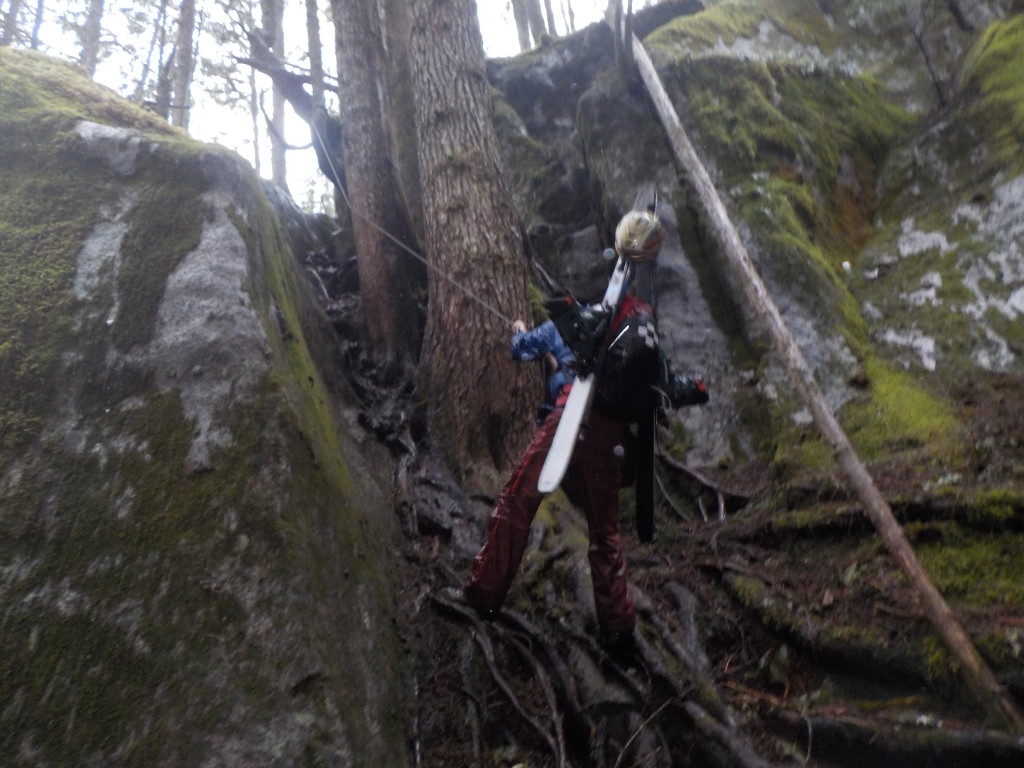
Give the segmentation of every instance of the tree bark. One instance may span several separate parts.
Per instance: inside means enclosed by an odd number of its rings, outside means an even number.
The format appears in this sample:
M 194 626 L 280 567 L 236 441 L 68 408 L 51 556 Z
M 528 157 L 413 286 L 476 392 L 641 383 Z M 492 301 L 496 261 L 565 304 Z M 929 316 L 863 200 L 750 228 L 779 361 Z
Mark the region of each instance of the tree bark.
M 398 182 L 408 216 L 408 237 L 419 243 L 423 243 L 425 226 L 423 216 L 413 90 L 410 62 L 411 12 L 408 0 L 383 0 L 386 25 L 383 31 L 384 40 L 383 53 L 387 65 L 386 74 L 388 86 L 383 92 L 383 109 Z
M 379 26 L 376 0 L 332 0 L 335 23 L 342 133 L 342 153 L 346 176 L 347 195 L 356 247 L 365 336 L 371 352 L 389 374 L 397 376 L 413 366 L 419 339 L 415 315 L 415 301 L 411 292 L 405 251 L 391 238 L 405 233 L 403 208 L 394 177 L 379 95 L 385 66 L 380 54 L 381 32 Z
M 851 487 L 857 494 L 886 546 L 921 597 L 928 616 L 961 666 L 966 681 L 981 702 L 1018 732 L 1024 732 L 1024 717 L 986 664 L 921 564 L 886 502 L 830 409 L 804 357 L 762 281 L 707 172 L 692 146 L 651 61 L 640 41 L 633 36 L 629 41 L 642 78 L 663 124 L 675 154 L 696 191 L 717 243 L 738 275 L 748 299 L 761 319 L 784 362 L 793 384 L 812 413 L 821 432 L 830 444 Z
M 484 459 L 503 467 L 520 448 L 529 431 L 533 388 L 526 385 L 529 371 L 517 370 L 508 353 L 510 325 L 516 318 L 528 318 L 527 284 L 528 264 L 524 256 L 521 232 L 501 179 L 501 164 L 492 118 L 493 110 L 482 45 L 472 0 L 413 0 L 412 64 L 426 232 L 426 256 L 430 266 L 429 307 L 420 378 L 428 403 L 429 419 L 448 462 L 459 470 Z

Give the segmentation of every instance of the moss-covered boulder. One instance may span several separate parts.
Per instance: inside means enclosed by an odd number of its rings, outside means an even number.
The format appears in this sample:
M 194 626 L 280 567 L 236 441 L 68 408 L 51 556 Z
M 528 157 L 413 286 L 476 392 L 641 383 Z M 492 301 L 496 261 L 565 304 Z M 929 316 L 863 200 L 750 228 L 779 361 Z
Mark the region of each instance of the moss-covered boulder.
M 198 143 L 88 81 L 72 68 L 38 55 L 0 49 L 0 751 L 9 765 L 402 765 L 406 763 L 400 649 L 393 623 L 395 527 L 380 484 L 343 416 L 329 332 L 288 247 L 288 239 L 251 169 L 230 152 Z

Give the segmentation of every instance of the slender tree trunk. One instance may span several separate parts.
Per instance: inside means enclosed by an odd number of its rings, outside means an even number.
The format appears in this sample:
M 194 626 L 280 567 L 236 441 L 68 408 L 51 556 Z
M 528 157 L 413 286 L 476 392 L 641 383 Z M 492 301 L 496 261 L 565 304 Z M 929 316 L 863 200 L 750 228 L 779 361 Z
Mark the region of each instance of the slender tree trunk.
M 37 0 L 32 30 L 30 38 L 30 49 L 37 50 L 39 46 L 39 34 L 43 21 L 45 9 L 45 0 Z
M 150 75 L 152 64 L 153 55 L 158 45 L 162 48 L 166 36 L 167 0 L 161 0 L 153 27 L 152 33 L 145 57 L 143 61 L 143 66 L 133 94 L 132 101 L 137 104 L 142 104 L 146 95 L 146 89 Z
M 260 148 L 261 144 L 260 117 L 258 95 L 256 77 L 256 71 L 250 68 L 249 77 L 249 110 L 253 141 L 253 162 L 254 170 L 258 177 L 262 175 L 262 154 Z
M 317 0 L 305 0 L 307 44 L 310 65 L 311 111 L 308 120 L 311 136 L 320 166 L 336 164 L 340 167 L 341 157 L 335 158 L 330 157 L 331 150 L 326 143 L 327 122 L 323 60 L 323 44 L 321 33 L 318 4 Z M 333 172 L 328 174 L 328 181 L 336 186 L 334 193 L 334 208 L 336 214 L 341 214 L 343 204 L 337 188 L 340 184 L 333 176 L 341 174 Z M 339 216 L 339 220 L 343 220 L 350 226 L 348 218 Z
M 104 11 L 104 0 L 89 0 L 85 25 L 80 35 L 82 46 L 79 62 L 86 71 L 90 78 L 94 77 L 99 58 L 102 32 L 102 23 Z
M 404 264 L 404 253 L 390 236 L 403 231 L 400 200 L 394 179 L 379 95 L 380 81 L 386 66 L 381 62 L 379 17 L 376 0 L 332 0 L 335 23 L 339 78 L 340 118 L 343 126 L 342 151 L 346 177 L 347 196 L 356 244 L 365 336 L 373 354 L 390 374 L 398 375 L 411 367 L 415 358 L 417 338 L 414 298 L 411 294 Z
M 526 0 L 510 0 L 517 32 L 520 49 L 522 52 L 529 51 L 532 47 L 529 20 L 529 15 L 526 8 Z
M 18 30 L 18 17 L 20 12 L 21 0 L 11 0 L 9 7 L 4 18 L 3 30 L 0 36 L 0 45 L 11 45 L 15 41 Z
M 307 43 L 310 66 L 311 88 L 314 109 L 324 107 L 324 73 L 322 57 L 322 44 L 317 0 L 305 0 Z
M 544 7 L 546 18 L 548 31 L 553 37 L 555 34 L 556 29 L 554 13 L 551 0 L 544 0 Z
M 665 128 L 677 158 L 695 189 L 719 246 L 740 278 L 748 300 L 762 320 L 785 364 L 792 382 L 811 412 L 822 434 L 831 445 L 850 486 L 861 500 L 868 515 L 886 546 L 920 596 L 929 618 L 961 666 L 966 682 L 992 714 L 1003 718 L 1019 733 L 1024 731 L 1024 717 L 979 654 L 968 636 L 918 560 L 901 527 L 829 407 L 802 353 L 757 272 L 707 172 L 687 136 L 652 63 L 640 41 L 634 37 L 628 40 L 648 91 Z
M 163 47 L 161 47 L 161 59 L 158 63 L 157 78 L 152 111 L 170 122 L 173 87 L 174 70 L 176 55 L 176 50 L 172 47 L 166 59 L 163 58 Z
M 287 192 L 287 149 L 285 137 L 286 125 L 285 96 L 275 83 L 271 91 L 271 128 L 270 132 L 271 146 L 271 177 L 276 186 Z M 266 43 L 273 53 L 281 60 L 285 60 L 284 7 L 284 0 L 262 0 L 261 5 L 262 24 Z
M 527 267 L 519 226 L 501 180 L 501 163 L 492 119 L 493 109 L 473 0 L 413 0 L 412 61 L 426 230 L 426 256 L 431 266 L 428 316 L 420 380 L 427 399 L 430 425 L 449 463 L 460 470 L 485 460 L 504 467 L 517 452 L 530 429 L 533 387 L 527 386 L 529 373 L 509 360 L 510 323 L 516 318 L 528 318 Z
M 383 0 L 386 26 L 383 32 L 383 57 L 386 63 L 386 78 L 389 86 L 382 90 L 382 106 L 398 184 L 407 216 L 407 225 L 402 237 L 409 242 L 423 243 L 424 227 L 414 102 L 410 57 L 411 11 L 408 0 Z
M 193 76 L 193 38 L 195 27 L 195 0 L 182 0 L 179 12 L 177 37 L 175 47 L 173 85 L 170 115 L 172 124 L 188 129 L 190 113 L 190 89 Z
M 541 0 L 525 0 L 526 8 L 531 34 L 535 44 L 539 44 L 543 36 L 547 31 L 543 13 L 541 6 Z

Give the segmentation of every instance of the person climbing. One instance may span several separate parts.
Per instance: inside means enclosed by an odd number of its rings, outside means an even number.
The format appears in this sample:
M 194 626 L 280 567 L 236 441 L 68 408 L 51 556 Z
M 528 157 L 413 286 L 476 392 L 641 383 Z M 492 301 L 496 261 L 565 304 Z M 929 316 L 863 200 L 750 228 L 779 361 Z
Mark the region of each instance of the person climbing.
M 493 618 L 503 605 L 525 552 L 531 524 L 544 495 L 536 486 L 567 399 L 578 360 L 551 320 L 529 331 L 521 320 L 513 324 L 512 356 L 524 361 L 553 356 L 557 364 L 549 380 L 549 393 L 554 402 L 516 468 L 512 471 L 489 521 L 486 541 L 475 557 L 469 576 L 457 597 L 486 619 Z M 561 485 L 570 502 L 584 512 L 588 524 L 590 565 L 599 636 L 604 647 L 613 653 L 631 648 L 636 621 L 635 608 L 628 591 L 623 546 L 619 530 L 619 497 L 624 451 L 629 438 L 629 421 L 622 418 L 621 409 L 597 396 L 588 419 L 585 439 L 577 442 Z M 624 257 L 653 259 L 660 250 L 664 232 L 658 217 L 651 211 L 632 211 L 623 218 L 616 229 L 615 250 Z M 673 376 L 666 360 L 659 367 L 660 381 L 653 380 L 646 386 L 659 392 L 665 404 L 675 407 L 703 403 L 709 398 L 700 379 Z M 625 299 L 620 314 L 651 309 L 631 296 Z

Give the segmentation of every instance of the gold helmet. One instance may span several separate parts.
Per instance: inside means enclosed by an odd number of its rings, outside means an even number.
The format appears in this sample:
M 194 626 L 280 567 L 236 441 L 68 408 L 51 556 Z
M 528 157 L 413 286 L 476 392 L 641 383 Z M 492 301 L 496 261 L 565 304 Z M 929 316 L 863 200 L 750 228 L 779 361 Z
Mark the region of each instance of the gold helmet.
M 651 211 L 646 210 L 638 211 L 634 210 L 626 214 L 617 225 L 615 236 L 615 248 L 618 253 L 635 261 L 645 261 L 653 259 L 658 255 L 664 236 L 664 230 L 658 217 Z

